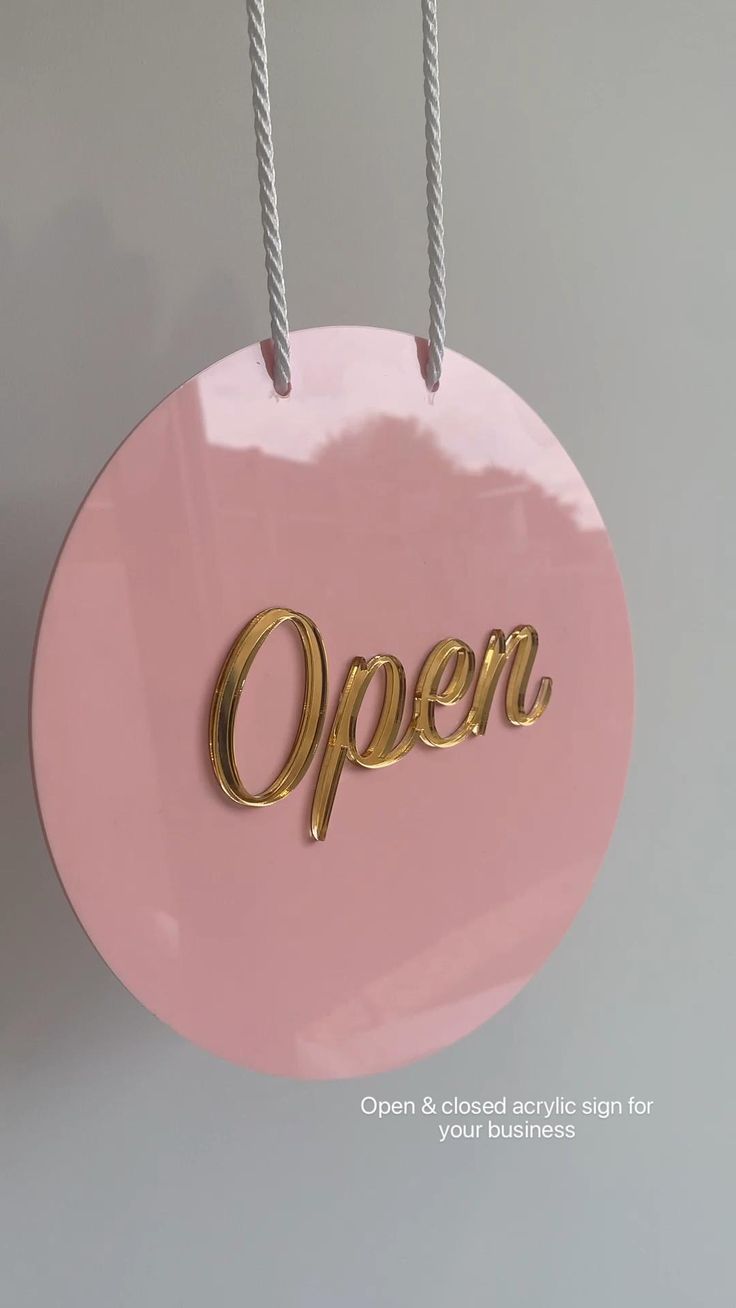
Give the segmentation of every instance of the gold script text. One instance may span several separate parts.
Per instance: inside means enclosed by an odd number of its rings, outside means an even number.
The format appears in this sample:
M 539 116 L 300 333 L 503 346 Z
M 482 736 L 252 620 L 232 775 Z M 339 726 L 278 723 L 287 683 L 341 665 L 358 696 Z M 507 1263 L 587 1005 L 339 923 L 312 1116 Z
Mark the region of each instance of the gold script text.
M 464 641 L 452 637 L 438 642 L 427 656 L 417 678 L 408 724 L 403 726 L 406 697 L 406 673 L 400 660 L 390 653 L 352 659 L 343 683 L 319 768 L 311 806 L 310 831 L 315 840 L 325 840 L 345 761 L 367 769 L 388 767 L 405 757 L 419 740 L 433 748 L 448 748 L 485 733 L 496 688 L 506 668 L 505 715 L 513 726 L 530 726 L 542 716 L 550 701 L 552 680 L 542 676 L 532 702 L 527 706 L 528 686 L 538 647 L 538 634 L 531 625 L 520 625 L 506 635 L 498 629 L 492 630 L 479 664 L 469 708 L 459 725 L 444 735 L 436 720 L 437 709 L 457 704 L 470 692 L 476 669 L 475 654 Z M 268 806 L 288 796 L 302 779 L 315 755 L 324 724 L 328 683 L 327 658 L 323 639 L 311 618 L 287 608 L 273 608 L 257 614 L 241 631 L 224 661 L 212 699 L 209 730 L 210 757 L 217 780 L 228 798 L 239 804 L 254 807 Z M 304 694 L 299 724 L 288 756 L 276 778 L 264 789 L 254 793 L 244 785 L 235 755 L 234 736 L 238 704 L 252 663 L 270 633 L 283 623 L 292 624 L 299 638 L 305 665 Z M 366 746 L 358 745 L 357 730 L 360 710 L 371 682 L 379 674 L 383 680 L 383 697 L 374 731 Z

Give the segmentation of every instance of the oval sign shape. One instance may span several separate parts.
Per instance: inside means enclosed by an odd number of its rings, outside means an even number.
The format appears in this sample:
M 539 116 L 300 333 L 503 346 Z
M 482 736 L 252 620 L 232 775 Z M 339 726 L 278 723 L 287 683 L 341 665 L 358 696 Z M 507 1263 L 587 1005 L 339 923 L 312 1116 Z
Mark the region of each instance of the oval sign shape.
M 631 738 L 633 686 L 630 633 L 620 577 L 601 517 L 578 471 L 542 421 L 506 386 L 475 364 L 448 351 L 439 392 L 427 395 L 413 338 L 378 329 L 330 328 L 294 333 L 292 394 L 277 400 L 257 344 L 217 363 L 170 395 L 127 439 L 100 474 L 70 529 L 49 588 L 37 641 L 32 710 L 34 772 L 46 837 L 69 899 L 101 955 L 137 998 L 178 1031 L 218 1055 L 267 1072 L 309 1078 L 357 1076 L 411 1062 L 458 1039 L 503 1007 L 543 963 L 579 909 L 602 860 L 622 794 Z M 270 621 L 294 626 L 304 652 L 304 693 L 293 721 L 273 711 L 278 685 L 248 706 L 246 740 L 236 727 L 238 700 L 253 656 L 268 673 Z M 286 760 L 272 784 L 248 791 L 249 765 L 262 756 Z

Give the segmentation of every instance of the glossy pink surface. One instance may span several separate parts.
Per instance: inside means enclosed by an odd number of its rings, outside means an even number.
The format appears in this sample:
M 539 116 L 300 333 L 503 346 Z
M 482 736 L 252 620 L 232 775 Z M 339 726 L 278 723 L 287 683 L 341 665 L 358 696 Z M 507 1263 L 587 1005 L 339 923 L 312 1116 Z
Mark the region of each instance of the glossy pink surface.
M 257 344 L 214 365 L 170 396 L 129 437 L 98 478 L 70 531 L 52 580 L 40 628 L 34 673 L 32 727 L 35 775 L 44 825 L 59 874 L 82 924 L 112 969 L 139 999 L 175 1029 L 211 1051 L 265 1071 L 311 1078 L 355 1076 L 411 1061 L 458 1039 L 505 1005 L 541 965 L 581 905 L 604 854 L 621 798 L 632 726 L 632 661 L 626 609 L 616 564 L 595 504 L 570 459 L 537 416 L 501 382 L 458 354 L 447 353 L 440 392 L 426 394 L 411 336 L 363 328 L 328 328 L 293 334 L 293 394 L 276 399 Z M 428 650 L 444 636 L 462 637 L 479 655 L 492 628 L 534 624 L 541 640 L 531 690 L 543 673 L 553 677 L 552 701 L 541 720 L 525 730 L 507 725 L 498 694 L 486 735 L 444 751 L 418 745 L 400 764 L 375 772 L 346 765 L 325 843 L 309 840 L 307 818 L 322 749 L 295 793 L 268 809 L 238 808 L 219 791 L 208 758 L 206 718 L 221 662 L 236 634 L 257 611 L 274 606 L 295 608 L 313 618 L 327 645 L 331 710 L 351 657 L 390 651 L 403 660 L 410 689 Z M 244 693 L 236 729 L 241 771 L 252 790 L 271 781 L 290 744 L 303 679 L 297 641 L 282 627 L 259 654 Z M 463 714 L 445 708 L 447 731 Z

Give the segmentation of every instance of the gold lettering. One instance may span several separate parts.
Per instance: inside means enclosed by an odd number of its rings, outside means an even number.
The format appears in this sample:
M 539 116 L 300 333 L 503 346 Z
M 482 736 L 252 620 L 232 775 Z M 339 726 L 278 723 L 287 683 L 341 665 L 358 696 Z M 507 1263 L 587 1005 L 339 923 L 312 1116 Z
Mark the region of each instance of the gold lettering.
M 452 705 L 458 702 L 468 690 L 474 673 L 475 655 L 465 642 L 451 638 L 437 644 L 426 659 L 418 677 L 415 696 L 414 724 L 416 732 L 424 742 L 432 747 L 445 748 L 459 744 L 471 734 L 473 727 L 467 718 L 448 736 L 440 735 L 435 722 L 436 705 Z M 444 675 L 449 666 L 452 670 L 444 689 L 440 689 Z
M 548 676 L 541 679 L 534 702 L 529 710 L 524 709 L 524 701 L 538 646 L 538 636 L 536 630 L 528 624 L 514 628 L 507 638 L 498 628 L 491 632 L 478 675 L 473 701 L 467 721 L 470 730 L 475 734 L 485 734 L 491 706 L 498 682 L 508 660 L 512 659 L 506 690 L 505 709 L 507 719 L 512 725 L 529 726 L 541 716 L 549 702 L 553 683 Z
M 369 769 L 389 766 L 398 761 L 410 750 L 415 742 L 415 734 L 411 723 L 401 739 L 397 740 L 405 704 L 405 673 L 402 663 L 392 655 L 377 655 L 366 661 L 359 657 L 352 661 L 342 689 L 318 776 L 312 804 L 310 828 L 314 839 L 325 839 L 341 773 L 346 759 Z M 362 751 L 357 742 L 357 720 L 365 695 L 374 676 L 382 667 L 385 675 L 384 697 L 377 725 L 367 746 Z
M 240 804 L 257 807 L 268 806 L 287 796 L 297 785 L 308 768 L 316 749 L 324 718 L 327 692 L 327 659 L 322 638 L 311 619 L 290 609 L 274 608 L 256 615 L 237 637 L 224 662 L 212 699 L 209 734 L 211 762 L 221 787 L 232 800 Z M 237 709 L 248 672 L 256 655 L 269 634 L 284 622 L 293 623 L 301 642 L 305 663 L 305 686 L 300 722 L 291 751 L 282 769 L 270 786 L 257 793 L 249 792 L 242 781 L 235 756 L 234 731 Z
M 516 726 L 530 726 L 542 716 L 551 698 L 552 680 L 542 676 L 530 708 L 524 706 L 539 642 L 535 628 L 521 624 L 506 636 L 499 628 L 491 631 L 479 669 L 470 707 L 463 721 L 447 735 L 441 734 L 436 722 L 436 707 L 456 705 L 468 693 L 475 669 L 475 656 L 466 642 L 452 637 L 437 643 L 428 655 L 417 678 L 411 720 L 401 733 L 407 691 L 404 667 L 397 657 L 387 654 L 352 660 L 343 684 L 318 773 L 311 810 L 310 829 L 314 839 L 325 839 L 344 764 L 347 760 L 368 770 L 391 766 L 405 756 L 419 739 L 433 748 L 450 748 L 471 736 L 485 734 L 495 691 L 508 665 L 504 712 L 509 723 Z M 224 792 L 236 803 L 258 807 L 272 804 L 287 796 L 301 780 L 314 757 L 324 720 L 327 692 L 327 661 L 323 640 L 311 619 L 290 609 L 276 608 L 257 614 L 238 636 L 225 660 L 213 696 L 210 718 L 210 757 L 215 774 Z M 286 621 L 293 624 L 301 642 L 305 665 L 305 686 L 300 722 L 289 756 L 275 780 L 261 792 L 249 793 L 241 778 L 234 751 L 234 727 L 240 697 L 252 662 L 269 634 Z M 372 679 L 383 671 L 383 699 L 370 741 L 362 749 L 357 740 L 359 714 Z

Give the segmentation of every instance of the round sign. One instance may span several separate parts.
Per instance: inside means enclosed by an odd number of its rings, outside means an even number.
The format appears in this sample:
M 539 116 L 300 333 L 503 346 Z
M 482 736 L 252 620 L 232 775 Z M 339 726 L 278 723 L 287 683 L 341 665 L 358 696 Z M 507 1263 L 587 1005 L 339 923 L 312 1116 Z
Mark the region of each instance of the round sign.
M 37 791 L 48 843 L 70 901 L 94 944 L 123 983 L 161 1019 L 208 1050 L 266 1072 L 311 1078 L 359 1076 L 409 1062 L 454 1042 L 503 1007 L 542 964 L 577 912 L 601 863 L 622 794 L 632 726 L 632 657 L 625 601 L 611 546 L 596 506 L 570 459 L 538 417 L 500 381 L 463 357 L 447 352 L 439 391 L 426 392 L 414 338 L 383 330 L 339 327 L 293 334 L 293 393 L 279 400 L 257 344 L 214 365 L 170 395 L 134 430 L 98 477 L 69 532 L 49 588 L 38 637 L 33 681 L 32 740 Z

